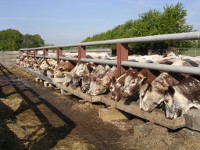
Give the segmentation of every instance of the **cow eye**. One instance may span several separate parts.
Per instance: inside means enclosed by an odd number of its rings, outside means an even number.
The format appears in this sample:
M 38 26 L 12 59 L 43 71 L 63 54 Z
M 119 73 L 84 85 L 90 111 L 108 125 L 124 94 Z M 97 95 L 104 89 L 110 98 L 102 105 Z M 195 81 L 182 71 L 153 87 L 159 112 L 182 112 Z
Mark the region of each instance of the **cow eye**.
M 158 105 L 158 103 L 157 102 L 153 102 L 154 105 Z
M 167 103 L 170 101 L 166 100 L 164 101 Z

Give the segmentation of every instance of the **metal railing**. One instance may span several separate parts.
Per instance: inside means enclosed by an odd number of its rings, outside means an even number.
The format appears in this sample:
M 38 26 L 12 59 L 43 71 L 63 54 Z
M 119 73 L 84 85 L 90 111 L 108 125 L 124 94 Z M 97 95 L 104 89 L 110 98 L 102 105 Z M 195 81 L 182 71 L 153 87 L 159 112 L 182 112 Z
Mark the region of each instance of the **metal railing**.
M 152 69 L 157 70 L 171 72 L 183 73 L 187 73 L 196 75 L 200 76 L 200 67 L 177 66 L 173 66 L 160 64 L 147 63 L 133 62 L 129 62 L 128 59 L 128 44 L 131 43 L 142 43 L 155 42 L 168 41 L 189 40 L 199 40 L 200 38 L 200 32 L 188 32 L 186 33 L 167 34 L 161 35 L 148 36 L 142 37 L 128 38 L 111 40 L 101 41 L 90 42 L 74 44 L 63 45 L 53 46 L 42 47 L 32 48 L 26 48 L 20 49 L 20 53 L 22 53 L 22 50 L 26 52 L 28 57 L 30 55 L 31 51 L 34 51 L 34 57 L 37 57 L 38 51 L 39 50 L 43 50 L 43 58 L 52 58 L 57 59 L 58 64 L 60 60 L 60 59 L 72 61 L 85 62 L 92 62 L 100 64 L 117 65 L 118 73 L 118 75 L 120 75 L 124 72 L 123 66 Z M 113 45 L 111 44 L 116 44 L 117 50 L 117 60 L 113 60 L 93 59 L 86 59 L 86 46 L 105 45 Z M 78 58 L 62 57 L 63 55 L 63 48 L 67 48 L 68 47 L 78 47 Z M 56 51 L 57 57 L 52 57 L 48 56 L 48 49 L 53 49 L 51 48 L 56 48 Z

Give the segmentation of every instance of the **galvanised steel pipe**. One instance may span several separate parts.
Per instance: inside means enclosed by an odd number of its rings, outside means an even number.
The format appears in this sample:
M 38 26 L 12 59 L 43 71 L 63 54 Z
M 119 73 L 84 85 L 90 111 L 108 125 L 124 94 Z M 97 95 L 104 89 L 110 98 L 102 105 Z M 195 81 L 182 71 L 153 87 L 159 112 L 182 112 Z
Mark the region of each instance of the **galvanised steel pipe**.
M 51 46 L 43 47 L 31 48 L 27 48 L 19 49 L 22 51 L 33 50 L 48 49 L 52 48 L 56 48 L 61 47 L 59 48 L 68 47 L 86 46 L 104 45 L 107 45 L 119 43 L 143 43 L 154 42 L 169 41 L 186 40 L 199 40 L 200 38 L 200 33 L 199 31 L 197 32 L 192 32 L 180 33 L 170 34 L 156 35 L 140 37 L 128 38 L 118 39 L 112 40 L 100 41 L 88 42 L 75 44 L 63 45 Z
M 183 73 L 196 75 L 199 76 L 200 76 L 200 67 L 195 67 L 185 66 L 169 65 L 160 64 L 148 63 L 131 62 L 129 61 L 122 61 L 122 66 L 132 67 L 139 68 L 144 68 L 148 69 L 157 70 L 169 72 Z
M 63 60 L 74 61 L 78 61 L 78 58 L 65 57 L 59 57 L 59 59 Z
M 117 65 L 117 61 L 116 60 L 112 60 L 100 59 L 91 59 L 83 58 L 82 57 L 81 62 L 91 62 L 99 64 L 103 64 L 112 65 Z
M 57 59 L 57 57 L 55 56 L 45 56 L 45 58 L 52 59 Z
M 169 72 L 184 73 L 196 75 L 200 76 L 200 67 L 192 67 L 186 66 L 166 65 L 162 64 L 146 63 L 136 62 L 126 61 L 122 61 L 122 66 L 138 68 L 144 68 L 148 69 L 164 71 Z M 81 59 L 81 62 L 91 62 L 99 64 L 100 64 L 117 65 L 117 61 L 115 60 L 96 59 Z
M 166 65 L 162 64 L 146 63 L 137 62 L 127 61 L 122 61 L 122 66 L 138 68 L 144 68 L 148 69 L 164 71 L 169 72 L 184 73 L 196 75 L 200 76 L 200 67 L 192 67 L 186 66 Z M 91 59 L 83 58 L 82 57 L 81 62 L 91 62 L 99 64 L 116 65 L 117 65 L 117 61 L 115 60 L 97 59 Z M 62 57 L 60 57 L 61 60 L 78 61 L 78 58 Z M 56 57 L 50 56 L 45 56 L 45 58 L 49 58 L 56 59 Z M 43 58 L 43 56 L 37 56 L 35 57 Z M 31 56 L 30 54 L 29 56 Z
M 43 56 L 39 55 L 41 56 L 34 56 L 37 58 L 43 58 Z

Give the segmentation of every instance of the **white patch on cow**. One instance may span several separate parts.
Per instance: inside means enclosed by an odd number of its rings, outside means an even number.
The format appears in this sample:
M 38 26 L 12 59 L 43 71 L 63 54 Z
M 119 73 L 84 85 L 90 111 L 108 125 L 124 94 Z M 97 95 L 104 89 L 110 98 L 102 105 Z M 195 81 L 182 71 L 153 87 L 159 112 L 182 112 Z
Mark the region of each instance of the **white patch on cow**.
M 168 85 L 169 87 L 169 83 L 164 79 L 168 76 L 168 73 L 164 72 L 165 73 L 161 73 L 151 84 L 151 88 L 149 89 L 148 90 L 145 84 L 140 90 L 140 108 L 146 111 L 151 111 L 156 107 L 162 102 L 164 101 L 164 94 L 157 91 L 162 90 L 163 86 L 164 85 Z
M 178 117 L 183 116 L 191 107 L 195 107 L 197 108 L 200 106 L 198 105 L 192 104 L 190 100 L 189 100 L 180 92 L 178 87 L 174 86 L 176 87 L 173 87 L 174 91 L 175 91 L 173 95 L 169 93 L 166 94 L 164 99 L 166 111 L 166 118 L 173 119 L 177 118 Z M 181 115 L 180 113 L 181 111 Z

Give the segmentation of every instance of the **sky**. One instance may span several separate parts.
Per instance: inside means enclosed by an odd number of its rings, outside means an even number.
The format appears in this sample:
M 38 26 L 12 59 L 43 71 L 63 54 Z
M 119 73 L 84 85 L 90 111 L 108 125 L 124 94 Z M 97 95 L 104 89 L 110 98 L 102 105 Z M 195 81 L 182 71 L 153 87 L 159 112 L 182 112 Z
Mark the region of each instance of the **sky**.
M 187 11 L 188 15 L 186 19 L 188 24 L 194 26 L 194 29 L 200 31 L 200 14 L 199 12 L 200 0 L 132 0 L 0 0 L 0 30 L 13 29 L 19 30 L 23 34 L 38 34 L 44 39 L 46 44 L 62 45 L 78 43 L 88 37 L 99 33 L 104 32 L 131 19 L 135 20 L 138 19 L 139 15 L 151 9 L 155 9 L 163 12 L 163 7 L 167 5 L 177 4 L 179 2 L 183 3 L 184 7 Z

